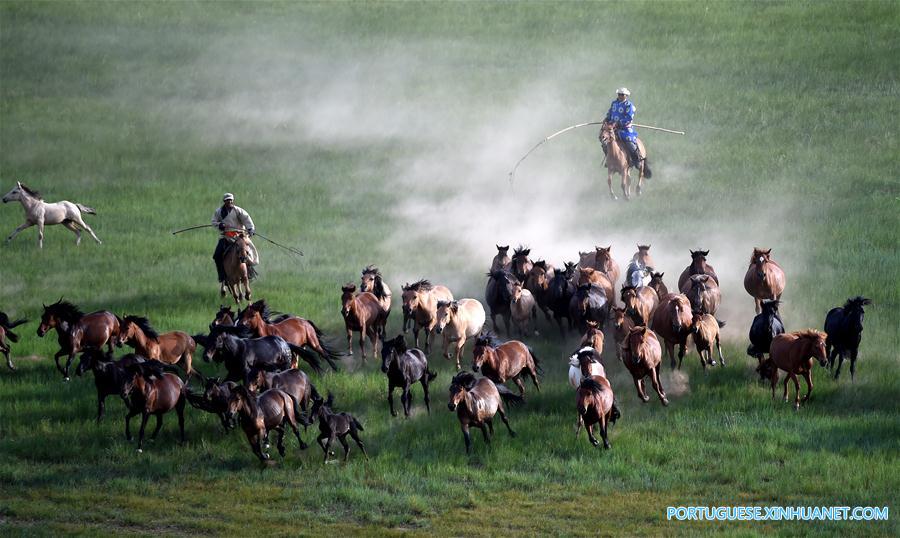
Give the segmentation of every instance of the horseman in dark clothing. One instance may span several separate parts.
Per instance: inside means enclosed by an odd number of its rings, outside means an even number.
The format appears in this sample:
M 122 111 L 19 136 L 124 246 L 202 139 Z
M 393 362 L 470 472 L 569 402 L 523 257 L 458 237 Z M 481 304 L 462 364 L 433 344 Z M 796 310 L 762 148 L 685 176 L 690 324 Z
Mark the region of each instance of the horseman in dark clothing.
M 225 283 L 226 277 L 223 260 L 226 249 L 236 236 L 241 233 L 246 233 L 250 236 L 254 235 L 255 227 L 250 215 L 242 208 L 234 205 L 234 194 L 226 193 L 223 197 L 223 205 L 216 210 L 212 218 L 212 224 L 220 230 L 220 237 L 213 256 L 216 266 L 221 292 L 225 294 Z

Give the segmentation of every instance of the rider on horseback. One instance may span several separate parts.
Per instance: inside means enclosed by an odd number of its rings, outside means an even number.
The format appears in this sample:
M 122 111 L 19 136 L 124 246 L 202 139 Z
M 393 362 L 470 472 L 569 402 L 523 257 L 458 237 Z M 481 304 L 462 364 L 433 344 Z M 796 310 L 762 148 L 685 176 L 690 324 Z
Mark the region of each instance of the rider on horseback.
M 221 234 L 213 256 L 218 274 L 218 278 L 224 294 L 226 276 L 223 261 L 225 252 L 232 239 L 245 230 L 249 236 L 253 236 L 255 232 L 254 224 L 249 214 L 244 209 L 234 205 L 234 195 L 226 192 L 223 197 L 223 205 L 216 210 L 212 218 L 212 224 L 220 230 Z
M 625 147 L 629 155 L 632 166 L 638 167 L 641 159 L 640 153 L 638 149 L 637 134 L 632 127 L 632 123 L 636 110 L 636 108 L 627 97 L 631 94 L 627 88 L 623 87 L 616 90 L 617 98 L 612 102 L 608 112 L 604 120 L 604 124 L 613 124 L 616 128 L 617 134 L 621 140 L 625 142 Z

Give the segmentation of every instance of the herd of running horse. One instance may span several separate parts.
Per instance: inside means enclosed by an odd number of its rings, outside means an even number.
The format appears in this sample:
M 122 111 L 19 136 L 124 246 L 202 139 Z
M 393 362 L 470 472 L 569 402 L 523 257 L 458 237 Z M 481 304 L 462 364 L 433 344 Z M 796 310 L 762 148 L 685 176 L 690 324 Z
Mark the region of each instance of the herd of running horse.
M 462 371 L 465 343 L 473 340 L 472 372 L 460 371 L 450 381 L 448 408 L 457 413 L 467 452 L 471 450 L 470 427 L 479 428 L 488 443 L 493 433 L 493 418 L 497 413 L 513 436 L 504 404 L 524 401 L 526 377 L 540 390 L 541 367 L 533 348 L 519 339 L 500 340 L 498 332 L 528 340 L 538 335 L 536 324 L 542 314 L 563 336 L 574 331 L 582 336 L 577 348 L 568 358 L 570 383 L 575 390 L 578 433 L 583 425 L 592 444 L 600 445 L 593 432 L 597 425 L 604 447 L 609 448 L 608 427 L 621 416 L 604 364 L 605 329 L 613 338 L 615 354 L 631 375 L 640 400 L 648 402 L 643 380 L 648 377 L 663 406 L 669 404 L 660 376 L 664 348 L 673 369 L 680 368 L 690 336 L 704 368 L 718 364 L 725 366 L 718 330 L 725 324 L 715 317 L 721 300 L 718 275 L 707 261 L 708 251 L 691 251 L 691 261 L 678 278 L 677 291 L 670 293 L 646 245 L 639 245 L 622 276 L 609 247 L 597 247 L 556 269 L 544 260 L 532 261 L 528 248 L 500 246 L 487 275 L 484 303 L 474 298 L 456 298 L 447 287 L 424 280 L 402 286 L 403 333 L 413 329 L 412 347 L 402 335 L 387 337 L 387 323 L 393 304 L 392 292 L 375 265 L 364 268 L 360 284 L 343 284 L 341 302 L 346 331 L 346 348 L 326 337 L 311 319 L 272 312 L 264 299 L 238 310 L 222 306 L 209 326 L 209 333 L 192 335 L 179 331 L 158 333 L 145 317 L 102 311 L 85 314 L 77 306 L 62 299 L 44 307 L 37 333 L 40 338 L 55 329 L 60 349 L 54 356 L 57 368 L 68 382 L 73 361 L 80 354 L 75 374 L 93 372 L 98 398 L 97 421 L 104 417 L 106 396 L 120 396 L 128 410 L 125 421 L 126 437 L 131 440 L 130 419 L 141 414 L 138 450 L 142 450 L 148 418 L 156 416 L 155 438 L 165 413 L 175 410 L 183 440 L 186 404 L 217 415 L 226 432 L 240 425 L 258 459 L 268 460 L 269 433 L 276 430 L 278 450 L 283 457 L 285 428 L 290 428 L 305 450 L 298 425 L 319 424 L 318 441 L 327 462 L 337 440 L 349 456 L 348 434 L 368 458 L 360 433 L 364 428 L 352 414 L 334 412 L 334 394 L 320 395 L 299 361 L 318 375 L 325 364 L 337 371 L 339 361 L 353 355 L 353 337 L 358 332 L 363 365 L 367 358 L 367 340 L 374 355 L 381 351 L 381 370 L 387 375 L 389 411 L 395 416 L 393 389 L 401 388 L 401 405 L 407 418 L 411 413 L 412 385 L 421 383 L 426 409 L 430 413 L 429 385 L 437 375 L 428 364 L 435 336 L 442 338 L 442 355 Z M 823 331 L 810 329 L 788 333 L 777 309 L 786 283 L 784 271 L 771 257 L 771 250 L 754 249 L 744 280 L 745 289 L 754 298 L 757 314 L 750 327 L 747 354 L 757 359 L 760 378 L 771 382 L 773 399 L 780 371 L 784 371 L 784 401 L 788 401 L 788 380 L 796 386 L 795 407 L 801 406 L 799 375 L 808 385 L 804 401 L 811 395 L 814 360 L 832 369 L 837 357 L 836 379 L 847 354 L 853 377 L 867 298 L 855 297 L 827 313 Z M 0 350 L 13 370 L 10 343 L 20 339 L 13 329 L 25 322 L 0 313 Z M 192 365 L 197 343 L 204 349 L 202 359 L 223 365 L 225 377 L 206 377 Z M 115 347 L 132 347 L 134 351 L 115 360 Z M 509 380 L 517 386 L 518 394 L 504 385 Z M 625 281 L 615 294 L 621 275 Z

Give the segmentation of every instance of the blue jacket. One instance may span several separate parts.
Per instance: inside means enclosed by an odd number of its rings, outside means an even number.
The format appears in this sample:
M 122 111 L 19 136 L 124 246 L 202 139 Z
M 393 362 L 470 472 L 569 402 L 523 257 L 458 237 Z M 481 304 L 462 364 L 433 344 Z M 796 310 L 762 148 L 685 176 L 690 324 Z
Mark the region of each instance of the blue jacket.
M 624 127 L 632 122 L 637 108 L 627 99 L 620 103 L 616 98 L 612 103 L 604 121 L 615 123 L 621 137 L 630 139 L 636 137 L 637 133 L 630 127 Z

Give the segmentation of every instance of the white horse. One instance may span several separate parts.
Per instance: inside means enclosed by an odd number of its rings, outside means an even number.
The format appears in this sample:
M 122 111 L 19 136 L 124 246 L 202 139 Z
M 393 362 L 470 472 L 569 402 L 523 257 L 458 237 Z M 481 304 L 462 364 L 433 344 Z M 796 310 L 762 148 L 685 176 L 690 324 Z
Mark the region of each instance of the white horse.
M 76 234 L 76 245 L 81 243 L 81 229 L 86 230 L 98 244 L 102 243 L 90 227 L 82 220 L 82 213 L 96 214 L 94 209 L 80 204 L 64 201 L 53 203 L 44 202 L 39 193 L 17 181 L 15 187 L 2 198 L 3 203 L 14 201 L 20 201 L 24 209 L 26 220 L 24 224 L 20 225 L 7 237 L 6 242 L 10 241 L 23 230 L 34 225 L 38 226 L 39 248 L 43 247 L 44 225 L 62 224 Z

